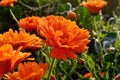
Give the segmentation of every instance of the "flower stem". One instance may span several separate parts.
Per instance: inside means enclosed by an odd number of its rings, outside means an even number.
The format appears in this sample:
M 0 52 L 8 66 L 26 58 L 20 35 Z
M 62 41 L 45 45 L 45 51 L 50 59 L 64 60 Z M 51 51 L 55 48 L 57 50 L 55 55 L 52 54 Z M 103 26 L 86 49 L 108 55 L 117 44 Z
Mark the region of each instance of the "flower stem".
M 98 30 L 98 26 L 96 20 L 96 16 L 93 16 L 94 25 L 94 29 L 97 35 L 96 35 L 99 42 L 100 51 L 101 57 L 101 66 L 103 66 L 104 57 L 103 56 L 103 48 L 101 44 L 101 40 L 99 34 L 100 36 L 100 32 Z
M 47 78 L 47 80 L 50 80 L 50 76 L 53 68 L 54 67 L 55 59 L 56 58 L 52 59 L 52 60 L 49 70 Z
M 13 18 L 16 22 L 18 25 L 18 20 L 17 19 L 13 13 L 11 9 L 10 8 L 10 13 Z
M 93 16 L 94 26 L 94 30 L 96 33 L 97 35 L 98 29 L 97 31 L 96 20 L 96 16 Z

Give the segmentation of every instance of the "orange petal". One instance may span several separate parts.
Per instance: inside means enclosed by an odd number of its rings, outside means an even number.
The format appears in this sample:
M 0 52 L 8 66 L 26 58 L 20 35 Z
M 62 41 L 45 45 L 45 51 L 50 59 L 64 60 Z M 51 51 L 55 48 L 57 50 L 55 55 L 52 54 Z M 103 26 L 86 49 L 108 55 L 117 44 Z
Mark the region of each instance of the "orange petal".
M 66 57 L 64 49 L 58 48 L 52 48 L 54 49 L 50 52 L 50 56 L 53 58 L 62 59 L 62 60 L 66 60 L 67 55 Z

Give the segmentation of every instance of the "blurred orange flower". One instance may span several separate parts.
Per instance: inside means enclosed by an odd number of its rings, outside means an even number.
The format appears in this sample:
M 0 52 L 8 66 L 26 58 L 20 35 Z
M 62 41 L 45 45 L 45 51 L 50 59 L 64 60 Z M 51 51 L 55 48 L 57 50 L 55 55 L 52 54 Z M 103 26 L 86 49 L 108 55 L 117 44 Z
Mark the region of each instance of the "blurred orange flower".
M 50 56 L 54 58 L 65 60 L 66 60 L 67 57 L 73 59 L 77 58 L 76 57 L 76 54 L 75 56 L 74 52 L 78 52 L 81 53 L 87 49 L 88 48 L 87 45 L 90 41 L 88 39 L 90 36 L 88 31 L 82 28 L 79 28 L 76 24 L 76 23 L 66 19 L 61 16 L 55 16 L 51 15 L 53 16 L 49 16 L 45 18 L 46 17 L 41 18 L 40 22 L 40 26 L 38 28 L 38 33 L 44 37 L 46 38 L 46 44 L 52 47 L 53 47 L 51 53 L 50 51 Z
M 116 75 L 114 80 L 120 80 L 120 74 L 118 74 Z
M 86 78 L 90 78 L 92 76 L 92 72 L 87 72 L 89 73 L 84 74 L 85 79 Z M 105 73 L 106 72 L 101 72 L 101 77 L 104 77 Z
M 93 75 L 91 74 L 93 73 L 89 72 L 85 74 L 84 75 L 85 78 L 89 78 Z
M 90 13 L 95 14 L 99 13 L 99 12 L 103 7 L 107 5 L 107 2 L 103 0 L 87 0 L 87 2 L 83 1 L 82 4 L 83 6 L 87 8 L 90 12 Z
M 45 64 L 41 63 L 37 64 L 36 62 L 26 62 L 28 63 L 25 62 L 24 64 L 20 63 L 18 67 L 18 72 L 14 72 L 13 74 L 11 73 L 6 74 L 7 79 L 10 80 L 41 80 L 45 73 L 48 68 L 48 64 L 46 62 Z
M 13 50 L 13 47 L 9 44 L 5 44 L 2 46 L 0 46 L 0 77 L 1 79 L 3 74 L 9 72 L 7 71 L 11 71 L 16 67 L 17 67 L 18 64 L 30 55 L 30 53 L 24 53 L 20 52 L 20 50 L 21 48 L 16 49 L 18 50 Z
M 30 35 L 25 32 L 25 30 L 22 30 L 18 33 L 16 30 L 14 33 L 12 29 L 9 29 L 9 31 L 4 33 L 5 34 L 0 34 L 0 45 L 6 44 L 7 43 L 11 44 L 14 48 L 15 49 L 16 49 L 21 46 L 22 46 L 22 48 L 23 50 L 27 48 L 33 49 L 37 49 L 41 47 L 42 45 L 42 38 L 41 40 L 38 36 L 37 38 L 36 35 Z
M 18 0 L 0 0 L 0 6 L 8 7 L 9 6 L 13 6 L 13 4 Z
M 29 32 L 35 31 L 36 31 L 36 30 L 39 25 L 39 18 L 41 17 L 35 16 L 31 16 L 33 17 L 28 17 L 20 19 L 18 24 L 19 26 L 20 27 L 25 29 L 26 30 L 31 31 Z
M 54 74 L 51 74 L 50 76 L 50 80 L 56 80 L 56 78 Z

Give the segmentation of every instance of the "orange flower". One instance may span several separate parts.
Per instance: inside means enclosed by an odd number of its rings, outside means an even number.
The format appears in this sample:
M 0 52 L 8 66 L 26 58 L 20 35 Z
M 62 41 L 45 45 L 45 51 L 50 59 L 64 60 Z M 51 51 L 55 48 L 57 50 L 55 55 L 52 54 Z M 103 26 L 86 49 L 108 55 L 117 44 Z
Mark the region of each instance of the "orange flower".
M 72 59 L 75 59 L 76 58 L 76 54 L 75 56 L 74 52 L 78 52 L 82 53 L 84 51 L 88 48 L 87 45 L 89 42 L 88 38 L 90 37 L 89 32 L 86 30 L 82 28 L 82 29 L 77 26 L 76 23 L 66 19 L 61 16 L 49 16 L 45 18 L 41 18 L 40 23 L 40 25 L 38 29 L 38 33 L 44 37 L 46 38 L 46 44 L 54 48 L 52 50 L 50 53 L 50 56 L 54 58 L 66 60 L 67 56 L 68 57 Z
M 13 6 L 13 4 L 18 0 L 0 0 L 0 6 L 8 7 L 9 6 Z
M 36 35 L 30 35 L 25 32 L 25 30 L 22 30 L 18 33 L 16 30 L 14 33 L 12 29 L 9 29 L 9 31 L 4 33 L 5 34 L 0 34 L 0 45 L 6 44 L 7 43 L 11 44 L 14 48 L 15 49 L 19 48 L 18 47 L 22 46 L 22 49 L 30 48 L 31 49 L 37 49 L 41 47 L 42 45 L 42 39 L 39 39 L 41 38 L 34 36 Z
M 17 49 L 16 51 L 12 49 L 14 48 L 9 44 L 5 44 L 2 46 L 0 46 L 0 77 L 1 79 L 3 74 L 9 72 L 7 71 L 12 71 L 18 64 L 30 55 L 30 53 L 24 53 L 20 52 L 20 49 L 22 48 Z
M 101 75 L 103 78 L 105 74 L 105 72 L 102 72 Z
M 31 32 L 36 30 L 36 29 L 39 25 L 39 18 L 41 18 L 37 16 L 33 16 L 31 17 L 27 17 L 19 20 L 19 24 L 18 22 L 19 27 L 24 28 L 26 30 L 30 31 Z
M 25 62 L 24 64 L 20 63 L 18 67 L 18 72 L 15 72 L 12 74 L 13 73 L 9 73 L 6 75 L 8 80 L 41 80 L 45 73 L 48 67 L 48 65 L 46 62 L 45 64 L 41 63 L 37 64 L 36 62 L 26 62 L 28 63 Z
M 89 71 L 88 73 L 84 74 L 85 79 L 86 78 L 90 78 L 92 75 L 91 71 L 90 73 Z M 104 77 L 105 72 L 102 72 L 101 75 L 101 77 Z
M 89 78 L 93 75 L 91 74 L 93 73 L 89 72 L 85 74 L 84 75 L 85 78 Z
M 87 2 L 83 1 L 82 4 L 82 5 L 88 9 L 92 14 L 95 14 L 99 13 L 99 12 L 103 7 L 107 5 L 107 2 L 102 0 L 87 0 Z

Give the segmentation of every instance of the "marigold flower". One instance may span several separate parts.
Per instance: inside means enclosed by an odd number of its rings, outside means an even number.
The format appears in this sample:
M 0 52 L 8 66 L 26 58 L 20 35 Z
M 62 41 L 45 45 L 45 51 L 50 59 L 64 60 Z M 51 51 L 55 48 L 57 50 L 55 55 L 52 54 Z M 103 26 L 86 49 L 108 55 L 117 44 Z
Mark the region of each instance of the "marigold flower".
M 67 57 L 73 59 L 77 58 L 76 57 L 76 54 L 75 56 L 74 52 L 78 52 L 81 53 L 87 49 L 88 48 L 87 45 L 89 42 L 88 38 L 90 37 L 89 32 L 86 30 L 82 28 L 82 29 L 77 26 L 76 23 L 66 19 L 61 16 L 55 16 L 51 15 L 53 16 L 49 16 L 45 18 L 41 18 L 40 22 L 40 26 L 38 28 L 38 33 L 42 36 L 46 38 L 46 44 L 52 47 L 52 51 L 50 52 L 50 56 L 54 58 L 65 60 L 66 60 Z
M 87 8 L 90 12 L 90 13 L 95 14 L 99 13 L 99 12 L 103 7 L 107 5 L 107 2 L 102 0 L 87 0 L 87 2 L 83 1 L 82 4 L 83 6 Z
M 35 31 L 36 31 L 36 30 L 39 25 L 39 18 L 41 17 L 35 16 L 31 16 L 33 17 L 28 17 L 20 19 L 18 24 L 19 26 L 20 27 L 25 29 L 26 30 L 31 31 L 29 32 Z
M 7 71 L 12 71 L 18 64 L 30 55 L 30 53 L 24 53 L 20 52 L 20 50 L 21 48 L 16 49 L 18 50 L 13 50 L 13 47 L 9 44 L 5 44 L 2 46 L 0 46 L 0 77 L 1 79 L 3 74 L 9 72 Z
M 41 38 L 34 36 L 36 35 L 30 35 L 25 32 L 25 30 L 22 30 L 18 33 L 16 30 L 14 33 L 12 29 L 9 29 L 9 31 L 4 33 L 5 34 L 0 34 L 0 45 L 7 44 L 5 43 L 11 44 L 14 48 L 15 49 L 16 49 L 21 46 L 22 46 L 22 48 L 23 50 L 27 48 L 33 49 L 37 49 L 41 47 L 42 45 L 42 39 L 39 39 Z
M 45 64 L 41 63 L 37 64 L 36 62 L 26 62 L 28 63 L 25 62 L 24 64 L 20 63 L 18 67 L 18 72 L 14 72 L 13 74 L 11 73 L 6 74 L 7 79 L 10 80 L 41 80 L 45 73 L 48 68 L 48 64 L 46 62 Z
M 13 4 L 18 0 L 0 0 L 0 6 L 8 7 L 9 6 L 13 6 Z

